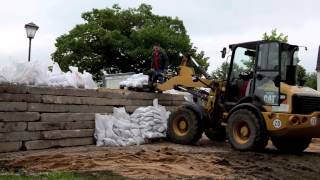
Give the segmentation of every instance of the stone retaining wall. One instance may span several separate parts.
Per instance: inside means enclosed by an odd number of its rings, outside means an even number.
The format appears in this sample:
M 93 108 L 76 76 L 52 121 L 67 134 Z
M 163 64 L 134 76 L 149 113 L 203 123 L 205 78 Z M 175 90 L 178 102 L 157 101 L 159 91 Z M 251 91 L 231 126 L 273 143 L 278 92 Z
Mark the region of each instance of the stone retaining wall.
M 24 150 L 41 149 L 59 147 L 90 145 L 95 143 L 93 137 L 95 122 L 94 124 L 95 113 L 111 113 L 114 107 L 125 107 L 128 112 L 132 112 L 138 107 L 152 105 L 153 99 L 158 98 L 160 104 L 166 106 L 169 111 L 173 110 L 184 102 L 183 96 L 128 91 L 122 90 L 110 90 L 106 89 L 92 90 L 64 88 L 40 87 L 36 87 L 12 85 L 0 85 L 0 152 L 6 152 Z

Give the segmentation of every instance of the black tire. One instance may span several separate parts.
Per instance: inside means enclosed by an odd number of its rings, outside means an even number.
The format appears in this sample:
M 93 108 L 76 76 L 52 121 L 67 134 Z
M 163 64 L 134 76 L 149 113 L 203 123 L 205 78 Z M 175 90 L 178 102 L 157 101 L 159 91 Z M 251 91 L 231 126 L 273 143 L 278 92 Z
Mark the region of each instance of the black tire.
M 193 144 L 197 142 L 201 137 L 203 133 L 203 128 L 195 113 L 193 111 L 186 108 L 179 108 L 179 109 L 171 114 L 168 120 L 167 133 L 168 138 L 173 142 L 175 143 L 182 144 Z M 180 125 L 181 121 L 185 121 L 183 122 L 186 123 L 186 128 L 180 128 L 179 124 Z
M 279 150 L 286 153 L 300 153 L 304 151 L 308 147 L 311 142 L 312 138 L 286 138 L 276 137 L 272 137 L 271 139 L 274 146 Z
M 228 124 L 227 128 L 228 136 L 229 141 L 233 148 L 242 151 L 258 151 L 264 149 L 268 142 L 269 138 L 263 119 L 258 118 L 252 111 L 245 109 L 240 109 L 231 114 L 228 120 Z
M 222 126 L 220 126 L 216 128 L 211 128 L 204 130 L 205 134 L 210 140 L 215 141 L 224 142 L 226 139 L 226 128 Z

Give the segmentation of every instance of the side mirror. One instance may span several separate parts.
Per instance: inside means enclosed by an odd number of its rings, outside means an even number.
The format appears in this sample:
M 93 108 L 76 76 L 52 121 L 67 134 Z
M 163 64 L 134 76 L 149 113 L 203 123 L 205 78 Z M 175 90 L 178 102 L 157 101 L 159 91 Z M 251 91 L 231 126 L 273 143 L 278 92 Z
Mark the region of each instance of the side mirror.
M 221 57 L 224 58 L 225 58 L 226 54 L 226 50 L 227 50 L 225 46 L 220 52 L 221 52 Z

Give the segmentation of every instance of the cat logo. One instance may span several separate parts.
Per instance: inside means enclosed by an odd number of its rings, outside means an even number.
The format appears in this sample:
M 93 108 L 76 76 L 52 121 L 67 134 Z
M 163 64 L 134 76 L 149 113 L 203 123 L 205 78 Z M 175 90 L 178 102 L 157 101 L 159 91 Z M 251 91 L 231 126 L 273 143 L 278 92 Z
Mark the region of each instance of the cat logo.
M 277 99 L 277 95 L 269 93 L 267 94 L 265 94 L 264 97 L 264 101 L 268 104 L 276 104 Z

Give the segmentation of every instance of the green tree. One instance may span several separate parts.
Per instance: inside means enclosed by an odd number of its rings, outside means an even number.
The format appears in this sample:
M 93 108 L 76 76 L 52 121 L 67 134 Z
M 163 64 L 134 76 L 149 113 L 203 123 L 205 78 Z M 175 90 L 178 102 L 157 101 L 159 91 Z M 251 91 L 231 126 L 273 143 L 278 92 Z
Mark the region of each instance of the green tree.
M 283 34 L 283 33 L 278 34 L 277 29 L 273 29 L 271 32 L 271 34 L 267 34 L 266 32 L 264 33 L 262 39 L 265 40 L 274 40 L 287 43 L 288 41 L 288 36 Z
M 314 89 L 317 89 L 317 73 L 315 72 L 311 72 L 313 73 L 307 73 L 306 77 L 306 81 L 305 85 Z
M 228 74 L 227 74 L 229 69 L 229 65 L 231 65 L 227 62 L 223 62 L 220 67 L 219 67 L 211 73 L 211 75 L 214 79 L 219 80 L 226 80 Z
M 207 68 L 209 64 L 203 52 L 198 53 L 196 48 L 192 44 L 182 21 L 177 18 L 165 16 L 160 16 L 152 13 L 152 7 L 146 4 L 142 4 L 137 8 L 133 8 L 123 9 L 115 4 L 112 8 L 100 9 L 94 9 L 91 11 L 83 13 L 81 17 L 83 18 L 85 22 L 76 26 L 66 34 L 58 37 L 55 44 L 56 50 L 52 55 L 53 60 L 61 66 L 62 70 L 66 71 L 70 65 L 79 67 L 80 71 L 86 70 L 94 75 L 95 79 L 100 79 L 102 74 L 102 70 L 108 73 L 121 72 L 141 72 L 145 69 L 150 68 L 152 49 L 153 44 L 158 43 L 165 49 L 171 62 L 176 62 L 178 58 L 179 53 L 189 53 L 197 60 L 199 64 Z
M 212 72 L 211 75 L 214 79 L 219 80 L 227 80 L 227 78 L 229 70 L 229 66 L 230 66 L 229 62 L 223 62 L 222 65 Z M 235 74 L 239 74 L 245 70 L 237 64 L 235 62 L 233 65 L 233 71 Z

